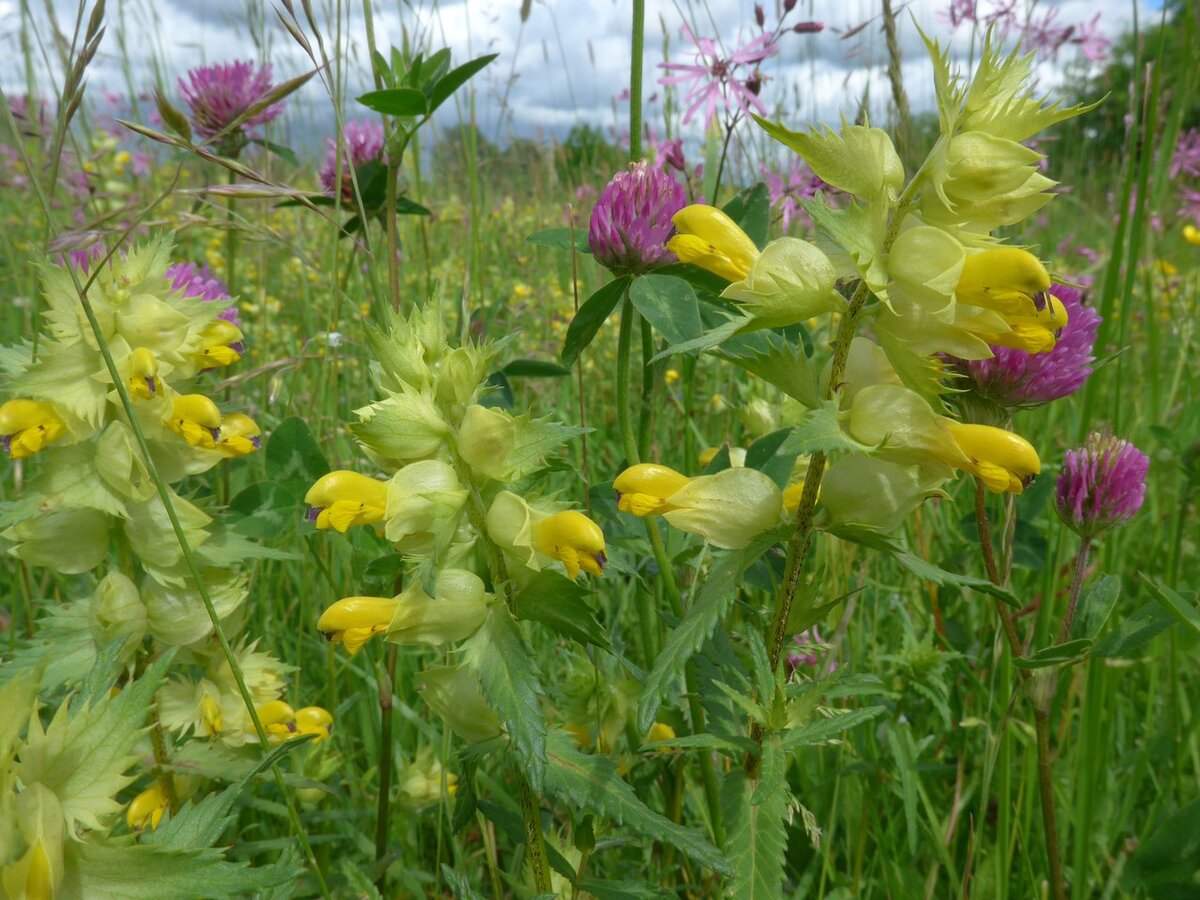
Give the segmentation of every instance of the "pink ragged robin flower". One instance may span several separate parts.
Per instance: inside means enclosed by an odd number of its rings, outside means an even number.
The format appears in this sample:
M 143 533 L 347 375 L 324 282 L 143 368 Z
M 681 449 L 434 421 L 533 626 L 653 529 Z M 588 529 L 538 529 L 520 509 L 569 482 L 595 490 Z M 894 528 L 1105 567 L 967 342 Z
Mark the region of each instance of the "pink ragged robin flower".
M 761 80 L 757 65 L 778 52 L 777 35 L 762 33 L 728 55 L 723 55 L 715 39 L 696 36 L 686 22 L 682 27 L 683 34 L 694 46 L 692 63 L 660 63 L 658 67 L 677 74 L 661 77 L 658 83 L 666 85 L 690 85 L 683 101 L 687 106 L 682 121 L 685 125 L 703 110 L 706 129 L 720 112 L 734 117 L 748 115 L 753 111 L 765 116 L 767 110 L 757 95 Z

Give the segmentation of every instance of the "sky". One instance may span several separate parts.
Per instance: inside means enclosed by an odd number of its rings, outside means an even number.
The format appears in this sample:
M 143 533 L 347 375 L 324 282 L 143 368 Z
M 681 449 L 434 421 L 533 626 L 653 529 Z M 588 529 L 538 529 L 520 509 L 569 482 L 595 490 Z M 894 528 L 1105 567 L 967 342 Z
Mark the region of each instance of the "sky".
M 499 53 L 498 59 L 474 81 L 474 113 L 483 135 L 502 144 L 513 138 L 561 137 L 574 125 L 589 124 L 611 132 L 624 125 L 629 110 L 619 97 L 629 86 L 629 0 L 527 0 L 528 16 L 522 21 L 522 0 L 391 0 L 374 5 L 375 40 L 383 47 L 404 42 L 404 34 L 435 47 L 450 46 L 456 63 L 487 53 Z M 109 0 L 108 32 L 88 72 L 90 89 L 126 93 L 163 81 L 176 99 L 175 79 L 193 66 L 240 58 L 271 61 L 277 81 L 309 71 L 313 64 L 277 19 L 273 6 L 260 0 Z M 766 79 L 761 96 L 773 117 L 794 128 L 855 113 L 865 95 L 875 121 L 885 119 L 891 102 L 878 0 L 800 0 L 785 23 L 814 20 L 827 26 L 820 34 L 784 34 L 777 54 L 761 67 Z M 658 99 L 647 104 L 646 119 L 662 131 L 662 61 L 692 62 L 694 49 L 679 27 L 686 20 L 698 35 L 717 38 L 726 52 L 757 35 L 753 3 L 746 0 L 647 0 L 644 93 Z M 977 56 L 980 36 L 964 25 L 952 33 L 944 15 L 950 0 L 896 0 L 905 85 L 914 111 L 932 108 L 930 68 L 916 25 L 950 44 L 951 55 L 964 66 Z M 335 8 L 350 8 L 340 31 L 350 98 L 368 88 L 367 43 L 361 4 L 353 0 L 312 0 L 323 38 L 330 53 L 338 43 Z M 1034 12 L 1057 8 L 1057 24 L 1087 24 L 1099 12 L 1098 30 L 1111 38 L 1128 28 L 1135 14 L 1148 21 L 1161 0 L 1037 0 Z M 282 137 L 303 144 L 327 128 L 332 120 L 329 95 L 315 78 L 291 104 Z M 21 23 L 18 0 L 0 2 L 0 85 L 6 92 L 25 93 L 26 73 L 21 61 Z M 36 76 L 43 90 L 62 79 L 41 61 L 52 53 L 50 10 L 64 29 L 72 27 L 77 6 L 64 0 L 47 0 L 33 12 Z M 1070 66 L 1088 65 L 1069 44 L 1055 62 L 1037 66 L 1041 88 L 1054 90 Z M 447 126 L 471 114 L 465 103 L 449 103 L 438 117 Z M 782 0 L 763 0 L 768 27 L 777 21 Z M 981 13 L 1004 1 L 1025 9 L 1026 0 L 977 0 Z M 704 124 L 694 120 L 684 134 L 698 141 Z M 349 98 L 346 114 L 354 117 L 361 110 Z

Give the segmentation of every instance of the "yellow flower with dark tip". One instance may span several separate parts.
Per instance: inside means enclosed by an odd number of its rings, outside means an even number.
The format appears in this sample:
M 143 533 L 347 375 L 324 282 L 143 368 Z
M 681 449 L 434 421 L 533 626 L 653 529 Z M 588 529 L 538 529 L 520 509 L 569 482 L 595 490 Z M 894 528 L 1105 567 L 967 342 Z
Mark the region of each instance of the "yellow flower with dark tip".
M 992 310 L 1008 319 L 1014 317 L 1035 318 L 1038 312 L 1047 307 L 1043 297 L 1050 291 L 1051 279 L 1042 263 L 1029 252 L 1015 247 L 999 247 L 966 256 L 955 292 L 959 302 Z
M 126 383 L 130 396 L 134 400 L 147 400 L 152 399 L 160 393 L 162 385 L 158 377 L 158 361 L 152 352 L 145 348 L 137 348 L 130 355 L 128 362 L 128 372 Z
M 388 485 L 373 478 L 348 470 L 337 470 L 323 476 L 311 487 L 304 499 L 308 507 L 308 516 L 319 530 L 332 529 L 344 534 L 351 526 L 378 523 L 384 519 L 387 501 Z
M 222 419 L 217 449 L 229 457 L 246 456 L 261 448 L 261 430 L 254 420 L 241 413 L 232 413 Z
M 980 478 L 988 489 L 996 492 L 1020 494 L 1041 470 L 1040 459 L 1035 449 L 1024 438 L 1003 429 L 984 425 L 950 423 L 948 428 L 956 444 L 970 462 L 963 468 Z
M 323 708 L 315 706 L 308 706 L 295 711 L 295 719 L 296 733 L 300 735 L 309 734 L 315 734 L 314 744 L 326 739 L 332 734 L 333 716 Z
M 226 366 L 238 361 L 245 351 L 243 333 L 228 320 L 218 319 L 201 331 L 201 348 L 197 353 L 197 363 L 202 370 Z
M 220 432 L 222 417 L 216 404 L 209 398 L 200 394 L 180 395 L 174 399 L 171 416 L 166 423 L 169 428 L 181 436 L 188 444 L 205 449 L 215 449 Z
M 126 815 L 126 820 L 131 830 L 138 832 L 143 831 L 147 828 L 156 829 L 169 808 L 169 799 L 160 782 L 156 780 L 150 787 L 140 793 L 130 802 Z
M 296 725 L 295 712 L 291 706 L 282 700 L 276 699 L 260 705 L 256 706 L 256 711 L 264 730 L 271 739 L 278 740 L 285 740 L 295 735 L 297 729 Z
M 598 576 L 602 575 L 607 562 L 603 532 L 598 525 L 582 513 L 569 510 L 554 514 L 534 523 L 532 527 L 533 546 L 535 550 L 562 562 L 569 578 L 575 579 L 581 570 L 589 574 Z
M 206 691 L 200 703 L 201 721 L 209 737 L 216 738 L 221 734 L 223 727 L 223 713 L 219 698 Z
M 0 448 L 14 460 L 31 456 L 63 436 L 67 431 L 66 426 L 50 403 L 25 399 L 13 399 L 0 406 Z
M 327 640 L 344 644 L 351 655 L 355 655 L 370 638 L 387 631 L 400 601 L 396 598 L 389 598 L 365 596 L 355 596 L 341 599 L 324 611 L 317 624 L 318 629 Z
M 618 505 L 619 510 L 641 517 L 660 514 L 673 508 L 667 500 L 689 483 L 691 479 L 668 467 L 652 463 L 641 463 L 628 468 L 615 480 L 613 485 L 619 496 Z
M 702 204 L 694 204 L 681 209 L 672 219 L 678 233 L 668 241 L 667 247 L 681 262 L 694 264 L 732 282 L 738 282 L 745 279 L 760 252 L 754 243 L 736 223 L 720 209 Z

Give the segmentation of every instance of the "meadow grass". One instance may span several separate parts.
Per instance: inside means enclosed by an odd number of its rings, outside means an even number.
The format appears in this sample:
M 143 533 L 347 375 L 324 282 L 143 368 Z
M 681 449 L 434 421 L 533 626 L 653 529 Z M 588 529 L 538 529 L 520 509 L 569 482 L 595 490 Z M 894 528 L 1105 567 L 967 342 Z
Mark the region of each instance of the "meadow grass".
M 1042 145 L 1065 191 L 1012 241 L 1035 246 L 1056 277 L 1092 280 L 1089 303 L 1103 314 L 1095 372 L 1077 395 L 1016 415 L 1014 425 L 1041 453 L 1042 477 L 1017 500 L 989 499 L 992 528 L 1008 547 L 1017 624 L 1035 649 L 1054 644 L 1080 540 L 1053 515 L 1052 490 L 1064 452 L 1093 430 L 1109 428 L 1151 455 L 1146 501 L 1134 522 L 1098 540 L 1085 577 L 1116 576 L 1121 591 L 1103 637 L 1110 652 L 1061 669 L 1052 707 L 1051 753 L 1058 828 L 1072 897 L 1183 897 L 1198 889 L 1200 816 L 1196 618 L 1200 395 L 1194 362 L 1200 250 L 1184 239 L 1170 202 L 1169 152 L 1197 83 L 1193 64 L 1147 41 L 1138 69 L 1149 74 L 1128 97 L 1133 120 L 1122 152 L 1102 157 L 1064 126 Z M 884 708 L 870 723 L 787 755 L 785 778 L 797 804 L 788 820 L 784 893 L 801 897 L 1035 897 L 1049 893 L 1034 730 L 989 597 L 920 578 L 864 545 L 819 538 L 801 586 L 824 600 L 846 598 L 823 617 L 819 668 L 879 677 L 871 700 Z M 354 657 L 316 631 L 319 614 L 339 596 L 392 593 L 387 541 L 365 528 L 334 540 L 297 517 L 259 520 L 250 487 L 276 477 L 267 452 L 187 480 L 181 493 L 288 557 L 253 561 L 242 632 L 291 665 L 288 693 L 332 712 L 335 722 L 322 782 L 280 763 L 301 827 L 333 896 L 474 896 L 442 875 L 446 865 L 483 896 L 531 896 L 516 780 L 462 748 L 414 692 L 420 670 L 453 658 L 450 652 L 372 643 Z M 249 349 L 237 366 L 210 380 L 213 396 L 236 399 L 269 437 L 282 423 L 299 416 L 332 469 L 373 470 L 345 426 L 375 396 L 364 329 L 389 309 L 388 230 L 373 221 L 355 242 L 339 232 L 350 210 L 280 205 L 275 198 L 219 197 L 201 189 L 231 179 L 211 163 L 125 133 L 109 139 L 89 98 L 61 143 L 25 138 L 43 184 L 56 160 L 85 160 L 91 187 L 85 195 L 59 183 L 49 218 L 38 212 L 30 190 L 11 183 L 1 194 L 0 344 L 13 344 L 38 332 L 41 305 L 34 255 L 59 253 L 70 235 L 99 230 L 108 249 L 148 233 L 170 232 L 176 260 L 206 262 L 237 298 Z M 438 136 L 423 133 L 405 157 L 406 196 L 434 213 L 396 218 L 399 308 L 436 303 L 453 336 L 513 336 L 500 360 L 556 361 L 575 309 L 608 279 L 592 258 L 529 242 L 528 235 L 569 224 L 585 233 L 591 204 L 624 152 L 604 142 L 594 158 L 574 145 L 516 143 L 501 151 L 466 124 Z M 508 378 L 513 406 L 591 429 L 567 445 L 546 484 L 605 526 L 611 567 L 590 598 L 615 650 L 648 669 L 676 621 L 641 529 L 617 512 L 610 485 L 628 457 L 619 433 L 617 321 L 609 321 L 569 374 Z M 645 805 L 716 839 L 696 753 L 636 751 L 638 678 L 606 653 L 542 633 L 529 640 L 548 695 L 542 701 L 551 728 L 616 720 L 616 746 L 589 749 L 610 756 Z M 707 447 L 744 446 L 779 426 L 780 392 L 732 366 L 675 357 L 647 369 L 644 457 L 699 471 L 694 454 Z M 565 896 L 650 896 L 618 882 L 653 882 L 671 896 L 720 896 L 722 880 L 681 853 L 546 799 L 545 840 L 596 885 L 575 889 L 554 878 Z M 983 577 L 972 481 L 964 476 L 912 515 L 901 531 L 912 552 L 951 572 Z M 54 605 L 91 593 L 92 576 L 64 575 L 3 558 L 4 654 L 15 654 Z M 265 864 L 297 838 L 275 784 L 263 780 L 244 795 L 229 842 L 231 858 Z M 359 62 L 349 59 L 340 3 L 328 18 L 296 21 L 332 65 L 320 75 L 339 110 Z M 715 641 L 721 652 L 770 625 L 769 567 L 749 574 Z M 296 162 L 250 147 L 244 160 L 274 182 L 312 190 L 316 163 L 312 147 Z M 718 202 L 751 185 L 769 141 L 746 124 Z M 458 789 L 419 803 L 405 782 L 429 753 L 458 778 Z M 704 581 L 704 552 L 694 538 L 666 529 L 666 551 L 683 572 L 685 597 Z M 682 736 L 690 721 L 682 678 L 658 717 Z M 697 671 L 709 717 L 731 714 L 713 687 L 714 662 L 701 659 Z M 0 483 L 0 499 L 20 499 L 26 469 L 11 464 Z M 906 122 L 909 158 L 925 153 L 928 122 Z M 148 150 L 150 169 L 134 175 L 125 150 Z M 387 803 L 380 805 L 381 759 L 395 767 Z M 1150 583 L 1176 591 L 1183 609 L 1166 606 Z M 477 101 L 466 91 L 455 98 L 464 124 Z M 294 884 L 300 896 L 319 892 L 310 870 Z M 391 710 L 381 758 L 381 707 Z M 859 702 L 850 690 L 836 705 L 853 709 Z

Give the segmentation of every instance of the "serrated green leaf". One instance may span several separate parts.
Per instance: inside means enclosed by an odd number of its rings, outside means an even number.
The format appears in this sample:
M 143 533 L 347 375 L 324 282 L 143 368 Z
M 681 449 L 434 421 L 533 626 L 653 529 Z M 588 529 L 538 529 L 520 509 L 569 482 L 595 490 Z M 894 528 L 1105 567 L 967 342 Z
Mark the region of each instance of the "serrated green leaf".
M 770 790 L 763 790 L 766 779 L 755 786 L 741 771 L 731 776 L 726 787 L 726 819 L 728 823 L 727 845 L 730 862 L 735 874 L 727 895 L 742 900 L 765 900 L 782 896 L 784 863 L 787 842 L 786 817 L 789 794 L 786 783 L 781 777 L 783 765 L 783 753 L 777 738 L 768 737 L 763 746 L 763 770 L 772 772 Z
M 399 117 L 409 117 L 424 116 L 428 110 L 429 101 L 424 93 L 413 88 L 394 88 L 369 92 L 357 98 L 357 102 L 376 112 Z
M 1089 638 L 1083 638 L 1044 648 L 1028 656 L 1014 659 L 1015 665 L 1020 668 L 1030 670 L 1077 663 L 1083 661 L 1087 656 L 1095 643 Z
M 597 900 L 675 900 L 679 894 L 648 883 L 628 880 L 612 881 L 601 881 L 594 879 L 585 879 L 578 884 L 582 894 L 590 895 Z
M 717 356 L 758 376 L 809 408 L 816 408 L 820 403 L 815 373 L 803 348 L 774 332 L 766 331 L 745 335 L 738 335 L 722 343 L 716 352 Z
M 15 767 L 16 775 L 24 785 L 39 783 L 59 797 L 67 828 L 73 832 L 83 829 L 100 829 L 106 819 L 121 810 L 114 796 L 133 780 L 126 772 L 137 760 L 132 748 L 143 732 L 153 697 L 173 656 L 169 651 L 153 663 L 142 676 L 129 684 L 114 698 L 91 704 L 81 704 L 72 714 L 69 699 L 61 704 L 49 726 L 44 732 L 38 719 L 31 719 L 29 731 Z
M 899 786 L 904 809 L 908 851 L 910 855 L 916 855 L 918 836 L 917 813 L 919 778 L 916 768 L 917 749 L 914 745 L 908 725 L 893 724 L 887 731 L 887 740 L 899 773 Z
M 697 355 L 720 345 L 753 321 L 751 316 L 731 316 L 724 322 L 713 327 L 694 339 L 669 346 L 655 355 L 650 362 L 657 362 L 674 355 Z
M 875 295 L 886 302 L 889 278 L 883 248 L 887 227 L 888 208 L 882 202 L 868 205 L 853 203 L 844 208 L 834 209 L 823 195 L 819 194 L 814 199 L 798 201 L 812 218 L 816 227 L 847 255 L 853 267 Z M 829 250 L 818 241 L 822 249 Z
M 452 869 L 446 864 L 442 864 L 441 869 L 442 876 L 449 886 L 457 900 L 484 900 L 483 896 L 472 888 L 468 877 Z
M 466 82 L 496 58 L 499 54 L 489 54 L 470 61 L 456 68 L 436 81 L 430 92 L 429 105 L 429 112 L 432 113 Z
M 592 592 L 575 581 L 549 569 L 536 574 L 514 599 L 515 614 L 519 619 L 536 621 L 559 634 L 580 642 L 594 645 L 611 652 L 612 646 L 597 618 L 595 611 L 587 601 Z
M 997 598 L 1014 607 L 1021 605 L 1009 588 L 998 586 L 986 579 L 949 572 L 910 553 L 892 553 L 893 558 L 904 568 L 916 577 L 933 582 L 941 586 L 950 585 L 972 589 Z
M 498 602 L 491 605 L 486 620 L 478 632 L 463 645 L 464 662 L 476 675 L 485 698 L 505 726 L 525 772 L 535 791 L 541 793 L 546 767 L 546 741 L 547 729 L 539 698 L 543 692 L 540 685 L 535 661 L 506 606 Z
M 800 747 L 827 741 L 848 730 L 883 715 L 887 711 L 885 706 L 872 706 L 866 708 L 842 712 L 831 717 L 818 719 L 787 731 L 782 736 L 784 749 L 790 750 Z
M 565 366 L 572 367 L 582 351 L 593 341 L 600 328 L 617 307 L 629 286 L 630 277 L 624 276 L 607 283 L 591 295 L 579 308 L 568 327 L 561 354 L 561 360 Z
M 809 410 L 795 427 L 781 449 L 786 452 L 809 455 L 819 452 L 827 454 L 841 452 L 868 452 L 874 448 L 854 440 L 840 426 L 838 400 L 823 400 L 818 407 Z
M 25 671 L 0 687 L 0 709 L 6 710 L 4 716 L 0 717 L 0 765 L 6 765 L 10 755 L 17 741 L 34 711 L 38 690 L 38 681 L 33 672 Z
M 712 565 L 692 605 L 680 623 L 671 633 L 644 682 L 638 709 L 638 728 L 643 734 L 652 726 L 662 698 L 669 686 L 681 677 L 685 666 L 718 626 L 732 603 L 742 571 L 764 554 L 775 541 L 774 535 L 766 538 L 761 537 L 740 551 L 714 551 Z
M 574 806 L 597 813 L 667 846 L 673 846 L 697 862 L 724 874 L 732 874 L 731 866 L 717 849 L 694 832 L 652 811 L 637 798 L 632 789 L 620 776 L 613 761 L 603 756 L 584 754 L 575 749 L 572 739 L 563 732 L 554 732 L 549 737 L 546 776 L 547 790 Z

